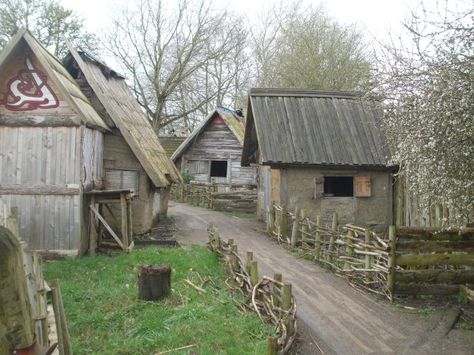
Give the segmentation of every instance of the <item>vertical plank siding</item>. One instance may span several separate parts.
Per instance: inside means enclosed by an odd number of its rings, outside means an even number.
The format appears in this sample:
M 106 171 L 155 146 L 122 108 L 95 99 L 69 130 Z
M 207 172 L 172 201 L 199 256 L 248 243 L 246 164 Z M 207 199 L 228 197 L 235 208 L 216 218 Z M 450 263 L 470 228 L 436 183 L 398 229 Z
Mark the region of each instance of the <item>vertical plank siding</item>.
M 103 162 L 104 140 L 104 136 L 102 132 L 95 130 L 83 127 L 82 132 L 82 159 L 84 166 L 84 174 L 82 178 L 84 189 L 88 190 L 92 188 L 101 188 L 103 184 Z
M 17 207 L 19 212 L 20 228 L 21 234 L 30 247 L 34 249 L 65 250 L 74 250 L 78 248 L 80 233 L 80 197 L 79 193 L 81 172 L 79 155 L 81 135 L 80 127 L 8 127 L 2 126 L 0 130 L 0 189 L 9 188 L 10 192 L 0 192 L 0 198 L 4 201 L 8 208 Z M 35 194 L 35 189 L 72 189 L 66 194 Z M 30 193 L 23 191 L 28 188 L 33 189 Z

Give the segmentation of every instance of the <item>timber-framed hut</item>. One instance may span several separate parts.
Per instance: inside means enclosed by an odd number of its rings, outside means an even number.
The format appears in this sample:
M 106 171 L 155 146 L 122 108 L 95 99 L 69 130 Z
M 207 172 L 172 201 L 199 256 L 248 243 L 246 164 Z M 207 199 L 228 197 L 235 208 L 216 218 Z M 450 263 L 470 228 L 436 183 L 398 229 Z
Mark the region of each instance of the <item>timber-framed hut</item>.
M 220 107 L 210 113 L 176 150 L 172 157 L 178 169 L 189 173 L 192 177 L 193 182 L 218 185 L 218 191 L 227 192 L 236 188 L 250 188 L 256 186 L 256 167 L 241 167 L 241 158 L 244 133 L 244 119 L 240 113 Z
M 277 203 L 291 210 L 297 205 L 310 216 L 320 215 L 328 219 L 336 212 L 341 222 L 358 224 L 383 229 L 392 222 L 392 167 L 389 163 L 390 155 L 386 139 L 380 127 L 381 109 L 378 103 L 365 100 L 355 93 L 292 89 L 264 89 L 256 88 L 250 90 L 249 96 L 246 127 L 242 158 L 242 166 L 258 166 L 259 181 L 257 214 L 265 220 L 272 204 Z
M 103 195 L 97 200 L 118 199 L 121 206 L 121 236 L 124 249 L 129 247 L 132 231 L 130 199 L 134 192 L 129 186 L 121 185 L 119 189 L 110 190 L 104 195 L 106 183 L 111 177 L 106 174 L 104 168 L 109 166 L 105 160 L 104 137 L 114 135 L 116 129 L 106 123 L 109 118 L 100 116 L 74 79 L 59 60 L 52 55 L 26 30 L 20 30 L 0 54 L 0 197 L 9 208 L 18 207 L 21 234 L 31 249 L 76 255 L 95 248 L 90 238 L 90 229 L 97 217 L 93 197 L 96 191 Z M 131 150 L 140 149 L 146 145 L 156 161 L 163 162 L 156 168 L 147 169 L 147 179 L 151 180 L 156 192 L 168 191 L 171 183 L 180 179 L 176 169 L 159 146 L 155 136 L 152 142 L 140 139 L 140 148 L 134 146 Z M 162 200 L 162 206 L 168 202 L 158 194 L 152 194 L 151 200 Z M 131 112 L 137 107 L 130 101 L 122 104 L 132 106 Z M 137 121 L 136 125 L 141 128 L 144 124 Z M 124 90 L 120 85 L 113 90 Z M 151 206 L 161 205 L 157 202 Z
M 180 181 L 179 173 L 161 145 L 150 123 L 126 83 L 124 77 L 87 53 L 77 51 L 69 45 L 69 52 L 64 61 L 64 65 L 108 127 L 108 131 L 104 135 L 103 150 L 104 172 L 104 189 L 113 190 L 130 189 L 134 191 L 134 197 L 132 202 L 133 228 L 134 234 L 142 234 L 147 232 L 156 225 L 159 219 L 166 216 L 170 189 L 171 184 Z M 110 211 L 103 211 L 107 216 Z

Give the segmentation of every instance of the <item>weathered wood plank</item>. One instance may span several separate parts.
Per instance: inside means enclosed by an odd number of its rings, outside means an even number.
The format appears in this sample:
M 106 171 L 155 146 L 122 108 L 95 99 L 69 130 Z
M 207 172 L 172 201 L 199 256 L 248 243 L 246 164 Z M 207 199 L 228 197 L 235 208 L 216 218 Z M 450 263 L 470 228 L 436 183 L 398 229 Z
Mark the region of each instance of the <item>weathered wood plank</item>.
M 400 284 L 395 284 L 394 294 L 399 295 L 437 295 L 439 296 L 457 294 L 459 291 L 459 285 L 433 284 Z
M 431 269 L 426 270 L 411 270 L 395 271 L 395 283 L 422 283 L 445 284 L 458 284 L 474 283 L 474 270 L 453 270 Z
M 0 188 L 0 195 L 79 195 L 80 191 L 79 187 L 63 187 L 51 185 L 52 186 L 34 186 L 12 185 L 2 185 Z
M 458 253 L 454 254 L 412 254 L 398 255 L 395 257 L 395 261 L 396 265 L 417 266 L 438 265 L 436 264 L 449 265 L 461 265 L 474 266 L 474 254 L 463 254 Z

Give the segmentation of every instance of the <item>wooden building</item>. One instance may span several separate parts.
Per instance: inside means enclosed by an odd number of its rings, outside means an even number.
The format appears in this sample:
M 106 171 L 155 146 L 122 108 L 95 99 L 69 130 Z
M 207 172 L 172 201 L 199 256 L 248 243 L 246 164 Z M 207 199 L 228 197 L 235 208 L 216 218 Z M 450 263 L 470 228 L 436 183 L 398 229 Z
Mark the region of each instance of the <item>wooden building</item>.
M 241 158 L 244 133 L 243 117 L 233 111 L 223 108 L 218 108 L 212 112 L 206 118 L 179 147 L 173 155 L 172 158 L 179 170 L 188 172 L 192 177 L 194 182 L 201 183 L 212 183 L 220 185 L 219 191 L 228 191 L 238 186 L 256 186 L 256 167 L 241 167 Z
M 70 51 L 64 61 L 65 67 L 79 85 L 82 91 L 105 122 L 109 130 L 104 134 L 104 189 L 111 190 L 130 189 L 134 191 L 134 198 L 132 202 L 133 230 L 134 234 L 141 234 L 149 231 L 157 222 L 160 218 L 166 216 L 167 212 L 170 187 L 172 183 L 180 181 L 179 173 L 161 145 L 151 125 L 126 83 L 124 78 L 107 66 L 86 53 L 77 51 L 70 47 Z
M 319 214 L 329 219 L 335 211 L 342 223 L 356 223 L 382 229 L 392 222 L 392 168 L 389 164 L 390 153 L 384 136 L 380 128 L 381 109 L 376 103 L 365 101 L 356 94 L 344 92 L 325 92 L 313 90 L 283 89 L 254 89 L 250 91 L 242 162 L 243 166 L 259 165 L 258 215 L 265 219 L 272 203 L 277 203 L 292 209 L 297 205 L 305 210 L 306 215 L 314 217 Z
M 104 133 L 111 137 L 116 131 L 108 126 L 93 107 L 76 82 L 58 59 L 53 56 L 26 30 L 20 30 L 0 54 L 0 198 L 6 203 L 7 208 L 18 207 L 21 233 L 31 249 L 54 251 L 76 255 L 89 249 L 89 233 L 90 191 L 104 189 L 113 176 L 105 174 L 104 167 L 110 167 L 109 162 L 104 160 Z M 164 151 L 153 158 L 161 169 L 148 169 L 156 173 L 150 178 L 155 186 L 165 189 L 179 177 L 171 162 L 160 164 L 166 157 Z M 148 140 L 138 136 L 142 147 L 147 144 L 152 155 L 157 145 L 156 139 Z M 146 125 L 136 121 L 136 131 Z

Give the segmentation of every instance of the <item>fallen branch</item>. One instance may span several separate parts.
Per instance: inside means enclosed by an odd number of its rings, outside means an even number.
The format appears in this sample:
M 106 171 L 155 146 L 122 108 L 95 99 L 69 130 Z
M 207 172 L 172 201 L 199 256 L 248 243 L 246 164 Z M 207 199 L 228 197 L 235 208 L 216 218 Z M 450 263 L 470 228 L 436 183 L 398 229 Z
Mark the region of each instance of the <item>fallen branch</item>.
M 200 293 L 206 293 L 206 290 L 202 289 L 201 287 L 197 286 L 190 281 L 191 280 L 185 279 L 184 281 L 190 286 L 197 290 Z
M 154 355 L 159 355 L 171 353 L 173 352 L 188 349 L 197 346 L 197 344 L 190 344 L 192 345 L 183 346 L 181 347 L 168 350 L 157 353 Z

